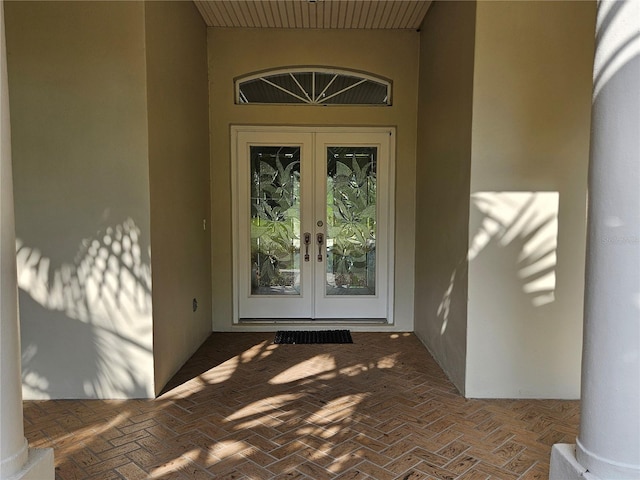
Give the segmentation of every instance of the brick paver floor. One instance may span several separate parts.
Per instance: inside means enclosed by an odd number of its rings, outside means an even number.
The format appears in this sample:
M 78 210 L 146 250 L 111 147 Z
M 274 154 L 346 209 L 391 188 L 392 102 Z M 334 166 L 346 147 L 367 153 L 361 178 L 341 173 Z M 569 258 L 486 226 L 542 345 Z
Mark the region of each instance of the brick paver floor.
M 551 445 L 560 442 L 573 443 L 577 432 L 580 404 L 575 401 L 541 400 L 475 400 L 462 398 L 414 334 L 353 333 L 354 343 L 335 345 L 273 345 L 273 333 L 214 333 L 155 400 L 102 401 L 90 400 L 27 401 L 24 406 L 25 432 L 31 446 L 55 448 L 56 479 L 311 479 L 442 479 L 474 480 L 547 479 Z

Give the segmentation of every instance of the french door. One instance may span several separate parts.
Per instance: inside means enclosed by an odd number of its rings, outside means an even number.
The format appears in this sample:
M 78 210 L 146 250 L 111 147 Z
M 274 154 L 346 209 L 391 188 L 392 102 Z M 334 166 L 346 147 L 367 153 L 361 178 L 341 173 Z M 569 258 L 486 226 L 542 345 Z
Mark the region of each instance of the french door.
M 355 129 L 345 130 L 261 127 L 232 127 L 234 218 L 234 248 L 235 320 L 252 319 L 299 320 L 334 319 L 391 319 L 392 279 L 392 196 L 394 131 L 390 129 Z

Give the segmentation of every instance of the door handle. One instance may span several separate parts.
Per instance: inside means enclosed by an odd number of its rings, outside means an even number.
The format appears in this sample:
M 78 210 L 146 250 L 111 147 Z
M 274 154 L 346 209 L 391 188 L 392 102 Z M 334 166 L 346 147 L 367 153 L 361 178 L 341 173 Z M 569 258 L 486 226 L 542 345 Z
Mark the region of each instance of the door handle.
M 304 243 L 305 247 L 304 262 L 308 262 L 310 258 L 309 251 L 309 246 L 311 242 L 311 235 L 309 232 L 305 232 L 304 235 Z
M 317 260 L 318 262 L 322 262 L 323 258 L 322 253 L 322 247 L 324 243 L 324 237 L 323 233 L 319 233 L 316 235 L 316 239 L 318 246 L 318 253 Z

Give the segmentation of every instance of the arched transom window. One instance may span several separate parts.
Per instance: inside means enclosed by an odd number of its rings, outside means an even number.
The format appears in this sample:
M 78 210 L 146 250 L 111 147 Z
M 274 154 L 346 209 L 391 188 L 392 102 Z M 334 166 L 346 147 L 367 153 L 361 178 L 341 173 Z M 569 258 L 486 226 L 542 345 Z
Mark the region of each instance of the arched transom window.
M 320 105 L 378 105 L 387 106 L 391 105 L 391 84 L 389 80 L 360 72 L 341 69 L 321 67 L 292 67 L 246 75 L 235 80 L 236 104 L 297 104 Z

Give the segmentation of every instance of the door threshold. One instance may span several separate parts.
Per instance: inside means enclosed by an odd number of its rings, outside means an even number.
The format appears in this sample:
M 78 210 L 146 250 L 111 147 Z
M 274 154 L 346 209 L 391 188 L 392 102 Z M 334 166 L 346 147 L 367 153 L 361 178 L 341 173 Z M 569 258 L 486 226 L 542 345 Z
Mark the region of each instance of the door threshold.
M 264 325 L 283 324 L 294 325 L 298 324 L 311 325 L 324 325 L 347 324 L 370 325 L 389 325 L 389 324 L 386 318 L 320 318 L 316 319 L 308 318 L 268 319 L 260 318 L 241 318 L 237 323 L 241 325 Z

